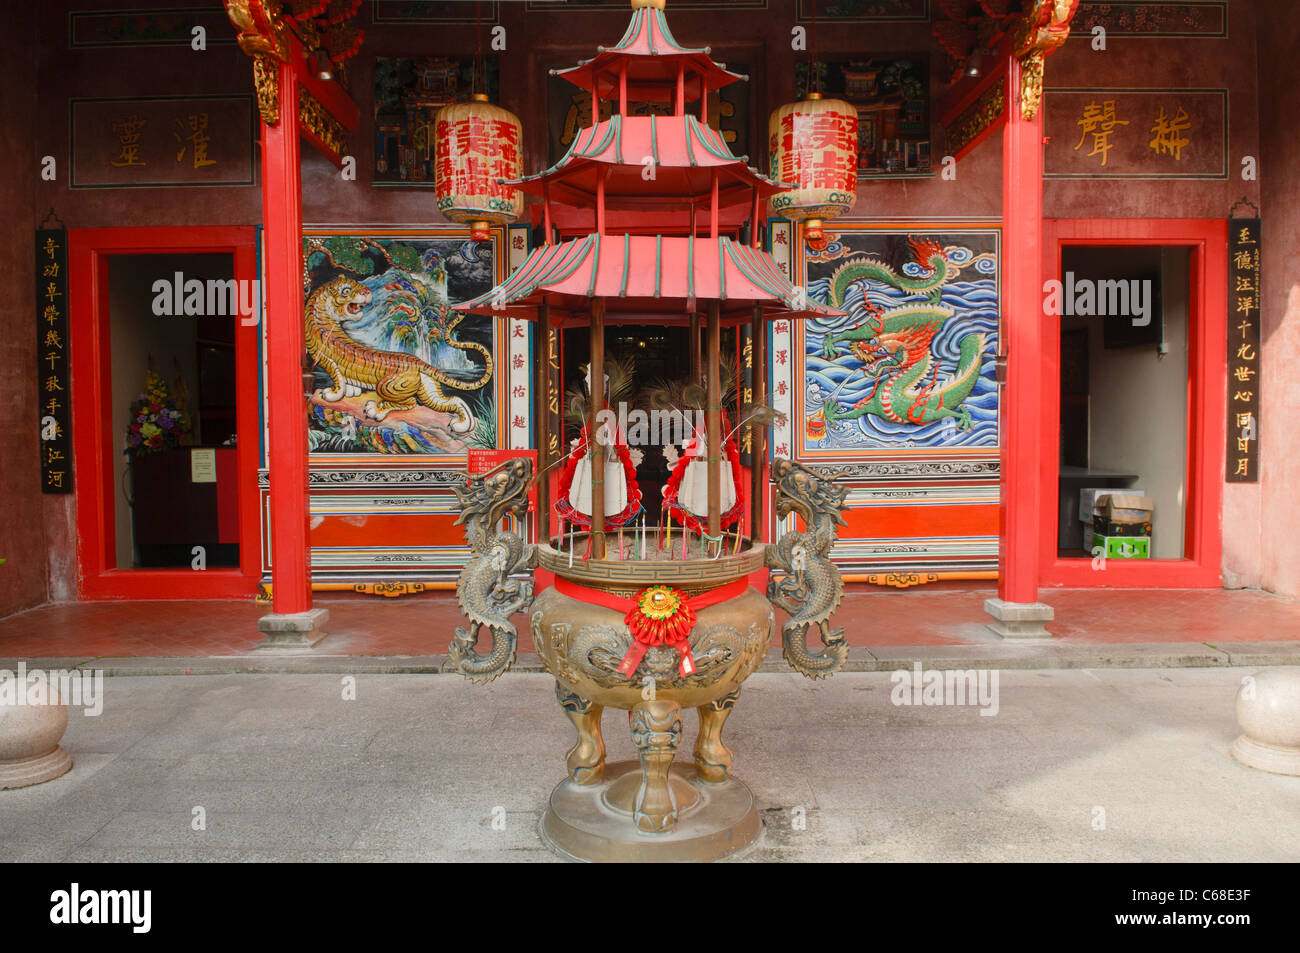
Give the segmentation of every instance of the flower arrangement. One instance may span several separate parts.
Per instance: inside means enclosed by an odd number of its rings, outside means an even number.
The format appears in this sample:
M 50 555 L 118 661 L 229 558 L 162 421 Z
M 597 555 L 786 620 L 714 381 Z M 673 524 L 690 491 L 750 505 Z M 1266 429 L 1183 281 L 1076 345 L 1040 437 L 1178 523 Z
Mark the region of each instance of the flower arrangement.
M 126 437 L 126 453 L 130 457 L 156 452 L 180 446 L 191 432 L 191 424 L 187 416 L 177 408 L 164 379 L 151 369 L 147 373 L 145 391 L 137 396 L 130 409 L 131 421 Z

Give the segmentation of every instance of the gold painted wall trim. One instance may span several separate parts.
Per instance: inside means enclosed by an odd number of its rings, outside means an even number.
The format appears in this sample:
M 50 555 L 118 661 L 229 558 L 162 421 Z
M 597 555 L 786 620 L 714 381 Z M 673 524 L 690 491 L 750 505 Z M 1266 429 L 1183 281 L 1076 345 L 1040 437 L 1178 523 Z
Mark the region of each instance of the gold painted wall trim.
M 975 571 L 973 572 L 946 572 L 934 573 L 902 572 L 885 572 L 862 574 L 847 574 L 843 577 L 845 583 L 866 583 L 883 587 L 902 589 L 943 581 L 963 580 L 967 581 L 982 580 L 996 580 L 998 576 L 997 571 Z
M 298 118 L 300 126 L 318 139 L 322 145 L 335 155 L 341 157 L 347 154 L 346 130 L 305 87 L 299 90 L 299 113 Z
M 348 592 L 392 598 L 407 595 L 415 595 L 433 591 L 455 591 L 458 582 L 452 580 L 447 581 L 359 583 L 339 582 L 312 583 L 311 591 Z M 272 598 L 272 582 L 264 581 L 259 583 L 255 601 L 260 604 L 270 603 Z
M 953 122 L 946 132 L 945 143 L 945 155 L 958 156 L 964 148 L 1001 117 L 1006 105 L 1005 97 L 1006 83 L 1005 79 L 999 79 L 963 111 Z

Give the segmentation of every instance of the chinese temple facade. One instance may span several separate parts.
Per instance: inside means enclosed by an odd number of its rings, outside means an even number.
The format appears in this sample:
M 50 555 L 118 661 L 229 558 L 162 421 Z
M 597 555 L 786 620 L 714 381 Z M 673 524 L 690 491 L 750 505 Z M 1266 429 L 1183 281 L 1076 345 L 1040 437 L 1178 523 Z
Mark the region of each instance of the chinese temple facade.
M 834 560 L 848 585 L 998 588 L 987 617 L 1003 635 L 1029 634 L 1051 618 L 1039 595 L 1050 588 L 1254 588 L 1300 596 L 1300 537 L 1290 492 L 1300 481 L 1300 442 L 1289 422 L 1300 330 L 1300 93 L 1283 68 L 1300 41 L 1300 15 L 1263 0 L 666 0 L 403 2 L 396 0 L 171 0 L 165 4 L 53 0 L 11 10 L 2 177 L 10 293 L 0 305 L 8 369 L 0 389 L 18 425 L 0 460 L 0 617 L 48 601 L 260 598 L 269 602 L 267 630 L 315 635 L 322 592 L 408 597 L 453 588 L 467 556 L 456 492 L 467 477 L 523 455 L 547 471 L 524 531 L 554 538 L 563 462 L 586 433 L 570 402 L 611 361 L 630 378 L 607 402 L 630 446 L 654 408 L 634 395 L 700 373 L 703 352 L 725 355 L 735 407 L 764 402 L 777 412 L 771 429 L 740 427 L 734 485 L 696 529 L 716 541 L 718 509 L 748 497 L 735 537 L 772 542 L 799 525 L 772 510 L 768 461 L 788 458 L 849 487 Z M 627 524 L 672 525 L 660 496 L 684 443 L 648 425 L 628 463 L 644 497 Z M 844 157 L 810 173 L 782 160 L 799 149 Z M 600 299 L 603 346 L 593 346 L 591 300 Z M 841 118 L 810 125 L 807 109 Z

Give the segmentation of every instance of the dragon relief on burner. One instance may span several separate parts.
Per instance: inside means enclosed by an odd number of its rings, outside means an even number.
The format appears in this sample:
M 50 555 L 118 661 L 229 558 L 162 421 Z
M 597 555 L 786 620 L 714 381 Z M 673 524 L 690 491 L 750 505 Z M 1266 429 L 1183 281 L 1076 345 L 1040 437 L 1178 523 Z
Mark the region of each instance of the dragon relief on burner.
M 513 459 L 483 476 L 469 476 L 465 487 L 456 489 L 461 511 L 454 525 L 464 525 L 471 552 L 457 582 L 458 603 L 471 624 L 469 630 L 458 626 L 449 648 L 448 666 L 477 683 L 491 682 L 507 670 L 516 658 L 518 632 L 510 616 L 528 611 L 533 601 L 533 581 L 510 578 L 532 570 L 536 565 L 535 547 L 516 533 L 496 529 L 501 519 L 509 513 L 522 522 L 529 503 L 528 492 L 532 482 L 532 463 L 526 458 Z M 491 649 L 486 655 L 476 652 L 478 640 L 485 627 L 491 637 Z
M 824 678 L 840 670 L 849 652 L 842 628 L 829 629 L 829 620 L 841 602 L 844 581 L 829 555 L 835 541 L 838 527 L 845 524 L 842 514 L 849 487 L 842 482 L 847 473 L 821 474 L 791 460 L 779 458 L 772 461 L 771 472 L 775 488 L 775 508 L 778 519 L 785 519 L 792 511 L 802 518 L 806 531 L 788 532 L 766 550 L 766 565 L 773 571 L 767 591 L 769 600 L 791 616 L 782 626 L 783 656 L 793 669 L 812 679 Z M 807 635 L 811 627 L 818 627 L 825 650 L 815 655 L 808 650 Z

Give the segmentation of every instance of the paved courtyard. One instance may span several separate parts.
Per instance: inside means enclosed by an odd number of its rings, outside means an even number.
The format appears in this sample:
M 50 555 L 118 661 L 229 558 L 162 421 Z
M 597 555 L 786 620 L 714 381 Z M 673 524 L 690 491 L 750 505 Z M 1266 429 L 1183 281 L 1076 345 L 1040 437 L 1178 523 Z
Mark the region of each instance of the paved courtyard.
M 912 707 L 892 704 L 889 672 L 847 672 L 817 684 L 793 674 L 760 673 L 748 681 L 725 734 L 736 754 L 736 772 L 756 793 L 766 826 L 762 840 L 744 860 L 1018 861 L 1300 861 L 1300 781 L 1240 767 L 1227 752 L 1236 732 L 1233 696 L 1247 668 L 1204 668 L 1002 670 L 996 716 L 981 715 L 979 707 Z M 573 730 L 555 702 L 551 678 L 522 672 L 478 688 L 458 677 L 424 674 L 249 674 L 107 677 L 103 714 L 93 718 L 73 709 L 64 743 L 77 763 L 64 778 L 29 789 L 0 792 L 0 861 L 291 860 L 552 861 L 536 832 L 545 798 L 561 776 Z M 611 760 L 633 757 L 625 715 L 611 710 L 604 719 Z M 695 726 L 691 715 L 680 751 L 689 755 Z M 349 678 L 355 679 L 355 700 L 344 700 Z

